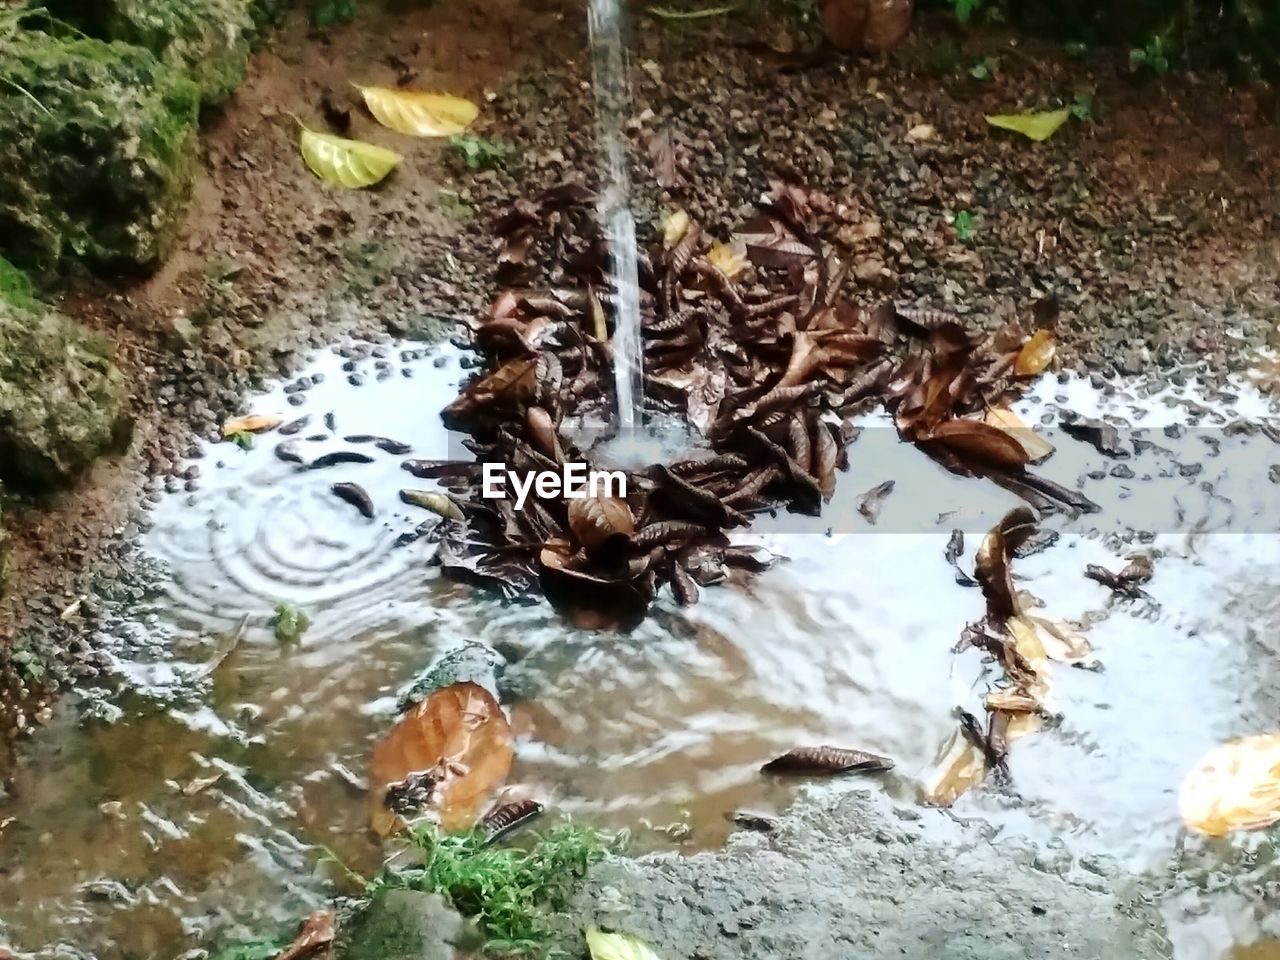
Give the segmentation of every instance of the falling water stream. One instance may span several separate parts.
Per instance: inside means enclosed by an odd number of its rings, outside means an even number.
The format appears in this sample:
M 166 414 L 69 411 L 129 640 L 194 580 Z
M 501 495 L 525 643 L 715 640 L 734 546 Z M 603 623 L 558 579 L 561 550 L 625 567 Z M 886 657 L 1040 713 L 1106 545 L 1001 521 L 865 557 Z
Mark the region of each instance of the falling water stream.
M 615 295 L 613 349 L 619 433 L 629 435 L 640 422 L 643 410 L 643 365 L 640 324 L 636 229 L 630 206 L 630 188 L 624 125 L 631 112 L 631 94 L 620 0 L 590 0 L 589 23 L 597 135 L 601 164 L 600 217 L 610 239 L 611 269 Z

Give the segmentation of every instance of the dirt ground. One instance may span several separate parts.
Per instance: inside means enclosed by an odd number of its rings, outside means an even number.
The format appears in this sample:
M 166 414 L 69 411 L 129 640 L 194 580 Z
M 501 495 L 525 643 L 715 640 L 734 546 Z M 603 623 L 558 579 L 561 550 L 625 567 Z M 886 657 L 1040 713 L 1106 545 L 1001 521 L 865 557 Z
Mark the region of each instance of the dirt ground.
M 1280 322 L 1280 206 L 1275 193 L 1280 137 L 1254 95 L 1198 75 L 1134 75 L 1121 54 L 1100 52 L 1076 62 L 1050 44 L 987 31 L 961 31 L 947 19 L 920 20 L 905 45 L 886 57 L 859 61 L 825 49 L 793 21 L 740 16 L 675 24 L 639 17 L 633 31 L 635 208 L 646 238 L 664 210 L 682 206 L 719 236 L 746 217 L 773 170 L 793 171 L 818 187 L 859 198 L 882 226 L 881 258 L 859 270 L 857 298 L 885 297 L 946 308 L 986 325 L 1050 295 L 1060 302 L 1061 365 L 1104 376 L 1117 372 L 1181 380 L 1197 370 L 1211 381 L 1252 365 Z M 123 564 L 159 490 L 199 485 L 198 471 L 177 472 L 194 436 L 209 434 L 261 379 L 293 369 L 303 349 L 335 335 L 408 336 L 481 310 L 492 294 L 495 256 L 486 224 L 514 198 L 571 177 L 594 178 L 589 71 L 583 24 L 575 11 L 507 0 L 477 8 L 446 0 L 427 9 L 364 8 L 357 22 L 316 37 L 297 16 L 266 41 L 242 89 L 206 126 L 202 172 L 179 250 L 155 276 L 137 281 L 78 280 L 62 308 L 111 335 L 136 383 L 137 436 L 127 456 L 103 463 L 75 490 L 15 511 L 14 585 L 0 608 L 0 638 L 21 654 L 8 670 L 12 716 L 40 714 L 53 680 L 101 671 L 95 597 L 129 592 Z M 511 148 L 499 168 L 470 172 L 448 144 L 396 138 L 355 107 L 350 81 L 394 84 L 399 79 L 472 97 L 484 107 L 475 132 Z M 347 193 L 316 182 L 297 157 L 295 117 L 399 148 L 407 159 L 380 189 Z M 1089 95 L 1092 115 L 1039 145 L 988 129 L 983 114 L 1068 102 Z M 664 191 L 654 181 L 649 146 L 663 132 L 672 138 L 681 184 Z M 972 236 L 960 237 L 950 220 L 962 210 L 972 215 Z M 52 655 L 54 669 L 45 675 L 29 666 Z M 992 75 L 983 82 L 969 72 L 981 62 Z

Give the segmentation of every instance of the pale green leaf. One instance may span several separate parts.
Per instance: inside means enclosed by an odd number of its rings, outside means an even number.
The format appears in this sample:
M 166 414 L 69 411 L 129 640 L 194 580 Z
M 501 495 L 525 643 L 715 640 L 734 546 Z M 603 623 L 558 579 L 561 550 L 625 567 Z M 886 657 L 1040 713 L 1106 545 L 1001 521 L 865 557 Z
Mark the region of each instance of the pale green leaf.
M 1069 118 L 1071 114 L 1070 108 L 1064 108 L 1059 110 L 1016 114 L 986 116 L 987 122 L 993 126 L 1019 133 L 1037 142 L 1045 141 L 1055 133 Z
M 303 126 L 298 147 L 309 169 L 324 182 L 349 188 L 365 188 L 383 180 L 401 159 L 399 155 L 388 149 L 371 144 L 311 130 Z
M 631 935 L 618 933 L 606 933 L 598 929 L 593 928 L 586 931 L 586 939 L 592 960 L 661 960 L 649 945 L 642 940 Z

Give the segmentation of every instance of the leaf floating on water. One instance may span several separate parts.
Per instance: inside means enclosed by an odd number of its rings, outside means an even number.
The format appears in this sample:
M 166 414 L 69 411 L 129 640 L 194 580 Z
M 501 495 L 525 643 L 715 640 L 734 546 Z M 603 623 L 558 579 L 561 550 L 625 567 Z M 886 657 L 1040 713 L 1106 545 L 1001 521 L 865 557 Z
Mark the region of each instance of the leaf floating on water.
M 1098 665 L 1091 645 L 1086 637 L 1077 629 L 1066 623 L 1023 613 L 1020 618 L 1036 631 L 1041 647 L 1048 658 L 1059 662 L 1092 668 Z
M 1059 110 L 998 115 L 987 115 L 986 120 L 992 126 L 1021 134 L 1036 142 L 1041 142 L 1050 138 L 1071 116 L 1070 108 L 1064 108 Z
M 327 910 L 318 910 L 309 915 L 303 922 L 295 939 L 286 949 L 275 955 L 274 960 L 302 960 L 324 947 L 330 945 L 335 938 L 336 930 L 334 912 Z
M 1020 443 L 1000 429 L 979 420 L 954 419 L 941 422 L 924 438 L 926 442 L 944 447 L 956 454 L 965 462 L 1001 468 L 1020 468 L 1028 462 L 1028 455 Z
M 260 433 L 268 431 L 280 425 L 285 420 L 282 416 L 275 414 L 253 414 L 230 419 L 223 424 L 222 431 L 223 438 L 231 438 L 234 434 L 249 433 Z
M 366 519 L 374 519 L 375 509 L 371 497 L 365 489 L 357 484 L 349 482 L 336 483 L 331 486 L 331 492 L 345 502 L 357 508 Z
M 985 779 L 987 766 L 984 754 L 961 733 L 957 731 L 952 734 L 934 771 L 924 788 L 924 802 L 935 807 L 950 807 L 958 798 L 978 785 Z
M 384 126 L 403 134 L 419 137 L 446 137 L 462 134 L 478 115 L 478 106 L 466 99 L 450 95 L 375 86 L 357 86 L 371 114 Z
M 402 158 L 393 151 L 371 144 L 311 130 L 303 126 L 300 136 L 299 148 L 308 167 L 319 179 L 330 184 L 355 189 L 369 187 L 383 180 Z
M 446 519 L 460 521 L 466 519 L 455 501 L 445 493 L 430 491 L 423 491 L 406 489 L 400 491 L 399 495 L 402 502 L 428 510 Z
M 541 815 L 544 809 L 542 804 L 534 800 L 526 798 L 502 803 L 491 809 L 480 821 L 480 830 L 484 834 L 486 843 L 492 843 Z
M 1043 463 L 1056 449 L 1040 434 L 1031 429 L 1014 413 L 1006 408 L 993 407 L 986 412 L 985 422 L 1007 434 L 1019 443 L 1026 455 L 1029 463 L 1036 464 Z
M 364 464 L 374 462 L 374 458 L 366 454 L 354 451 L 341 450 L 322 455 L 308 465 L 308 469 L 322 469 L 341 464 Z
M 1280 821 L 1280 734 L 1260 734 L 1228 742 L 1209 751 L 1186 777 L 1179 792 L 1179 811 L 1184 823 L 1190 828 L 1214 837 L 1224 836 L 1233 831 L 1261 829 Z
M 272 623 L 277 640 L 283 643 L 298 643 L 302 634 L 310 625 L 310 621 L 306 614 L 294 605 L 287 603 L 280 603 L 275 607 Z
M 987 600 L 989 613 L 998 623 L 1015 616 L 1019 611 L 1009 569 L 1010 552 L 1030 537 L 1036 531 L 1037 523 L 1035 515 L 1028 507 L 1018 507 L 1006 514 L 997 526 L 986 535 L 975 557 L 975 575 Z
M 1019 351 L 1014 361 L 1014 372 L 1019 376 L 1033 376 L 1042 373 L 1053 360 L 1056 350 L 1056 343 L 1053 333 L 1045 328 L 1035 332 L 1026 342 Z
M 715 243 L 706 254 L 708 262 L 729 280 L 735 279 L 745 271 L 747 263 L 745 252 L 730 244 Z
M 472 826 L 486 797 L 507 779 L 514 755 L 513 736 L 502 708 L 484 688 L 469 681 L 442 687 L 412 709 L 374 746 L 370 780 L 374 795 L 373 827 L 385 836 L 395 828 L 398 817 L 384 805 L 389 787 L 416 774 L 424 776 L 431 784 L 426 804 L 448 832 Z
M 876 523 L 883 501 L 893 490 L 896 484 L 895 480 L 889 480 L 881 483 L 867 491 L 860 497 L 857 508 L 859 513 L 872 525 Z
M 895 763 L 889 758 L 858 750 L 829 746 L 797 748 L 763 765 L 760 771 L 771 774 L 812 775 L 831 775 L 852 772 L 880 772 L 892 769 Z
M 586 940 L 592 960 L 661 960 L 657 953 L 644 941 L 632 935 L 617 933 L 607 933 L 595 928 L 586 931 Z

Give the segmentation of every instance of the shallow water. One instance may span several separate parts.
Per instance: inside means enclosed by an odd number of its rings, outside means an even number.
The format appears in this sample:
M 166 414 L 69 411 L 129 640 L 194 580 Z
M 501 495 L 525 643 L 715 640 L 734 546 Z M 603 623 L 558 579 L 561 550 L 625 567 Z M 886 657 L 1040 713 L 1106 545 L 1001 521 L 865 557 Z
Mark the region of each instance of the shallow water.
M 505 604 L 438 577 L 426 540 L 396 547 L 396 540 L 430 515 L 399 503 L 398 489 L 431 487 L 400 469 L 401 457 L 341 437 L 370 433 L 411 443 L 413 458 L 458 455 L 437 417 L 463 374 L 456 352 L 347 345 L 319 356 L 307 374 L 324 376 L 290 407 L 283 385 L 250 403 L 252 410 L 313 418 L 296 439 L 306 460 L 336 449 L 368 451 L 374 462 L 307 471 L 274 456 L 277 434 L 261 435 L 249 451 L 224 443 L 207 448 L 200 489 L 163 498 L 143 547 L 170 570 L 155 596 L 115 629 L 121 690 L 92 696 L 88 718 L 70 699 L 20 753 L 10 797 L 0 803 L 6 857 L 0 869 L 0 938 L 46 955 L 175 956 L 211 937 L 248 936 L 290 924 L 333 892 L 333 871 L 316 865 L 322 845 L 366 875 L 381 861 L 360 788 L 372 741 L 392 722 L 396 690 L 441 653 L 473 638 L 497 646 L 514 660 L 503 683 L 519 741 L 514 779 L 531 784 L 554 811 L 635 832 L 637 848 L 717 846 L 729 833 L 729 811 L 783 811 L 800 788 L 758 774 L 760 763 L 797 744 L 838 743 L 889 754 L 899 764 L 878 786 L 938 822 L 946 815 L 920 806 L 923 786 L 954 727 L 953 705 L 977 705 L 988 668 L 976 652 L 951 653 L 964 625 L 983 613 L 980 591 L 958 586 L 942 551 L 953 527 L 967 531 L 965 570 L 983 534 L 1017 500 L 992 484 L 950 476 L 897 438 L 881 419 L 868 418 L 827 516 L 762 518 L 751 535 L 786 560 L 767 574 L 704 590 L 702 603 L 685 611 L 664 595 L 650 619 L 628 634 L 600 634 L 572 628 L 544 604 Z M 1012 747 L 1012 790 L 981 789 L 960 799 L 952 813 L 1043 842 L 1048 850 L 1152 873 L 1181 960 L 1268 956 L 1253 941 L 1278 934 L 1265 907 L 1276 876 L 1265 834 L 1209 843 L 1182 836 L 1175 804 L 1181 777 L 1206 749 L 1230 737 L 1275 728 L 1279 550 L 1268 465 L 1280 456 L 1268 438 L 1231 436 L 1210 415 L 1179 439 L 1163 435 L 1163 425 L 1193 419 L 1196 392 L 1105 400 L 1084 383 L 1046 381 L 1019 408 L 1030 424 L 1057 404 L 1090 415 L 1115 409 L 1146 423 L 1162 446 L 1125 460 L 1133 478 L 1110 475 L 1117 462 L 1053 430 L 1057 452 L 1042 470 L 1106 504 L 1103 514 L 1048 524 L 1063 531 L 1058 544 L 1013 566 L 1052 617 L 1086 622 L 1103 671 L 1056 668 L 1053 699 L 1062 721 Z M 1116 568 L 1141 540 L 1159 553 L 1147 601 L 1121 602 L 1081 573 L 1088 562 Z M 269 624 L 279 602 L 300 606 L 314 621 L 298 647 L 281 646 Z M 378 507 L 371 521 L 328 492 L 339 480 L 362 483 Z M 873 527 L 856 510 L 860 494 L 885 479 L 897 480 Z M 1269 413 L 1261 398 L 1243 396 L 1238 408 L 1253 418 Z M 344 363 L 368 382 L 350 387 Z M 1126 529 L 1136 515 L 1150 537 Z

